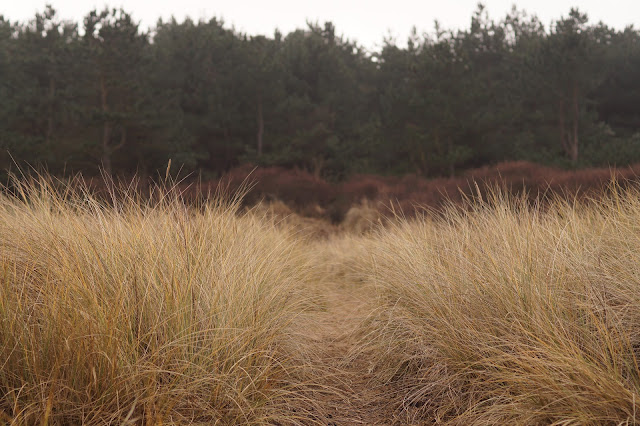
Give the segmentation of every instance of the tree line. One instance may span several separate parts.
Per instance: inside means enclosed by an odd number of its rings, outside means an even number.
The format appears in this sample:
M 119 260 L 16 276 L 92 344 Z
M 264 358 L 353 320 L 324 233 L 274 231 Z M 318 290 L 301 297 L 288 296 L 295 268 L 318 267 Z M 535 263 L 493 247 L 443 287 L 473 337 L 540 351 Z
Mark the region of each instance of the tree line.
M 396 174 L 413 173 L 424 176 L 447 176 L 469 168 L 510 160 L 526 160 L 563 167 L 622 165 L 640 161 L 640 32 L 632 27 L 617 30 L 602 23 L 590 23 L 586 15 L 576 9 L 549 25 L 515 8 L 501 20 L 493 20 L 480 4 L 465 30 L 443 30 L 437 23 L 432 34 L 413 33 L 406 44 L 388 40 L 374 53 L 338 34 L 333 24 L 311 24 L 285 35 L 276 31 L 272 37 L 246 35 L 226 26 L 222 20 L 160 20 L 151 30 L 143 30 L 132 15 L 121 9 L 92 10 L 80 24 L 62 20 L 51 6 L 24 24 L 0 16 L 0 170 L 24 163 L 43 165 L 53 174 L 81 171 L 94 173 L 151 175 L 165 169 L 170 158 L 174 168 L 212 178 L 242 163 L 304 169 L 321 178 L 340 179 L 355 173 Z

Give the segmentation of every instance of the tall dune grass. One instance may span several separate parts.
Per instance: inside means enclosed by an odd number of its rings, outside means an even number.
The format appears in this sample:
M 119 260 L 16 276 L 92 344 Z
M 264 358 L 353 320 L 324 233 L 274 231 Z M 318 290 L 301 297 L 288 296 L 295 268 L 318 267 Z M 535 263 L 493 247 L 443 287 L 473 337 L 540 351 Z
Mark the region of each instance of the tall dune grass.
M 14 196 L 0 194 L 0 421 L 21 424 L 64 424 L 255 423 L 296 421 L 285 407 L 299 394 L 295 379 L 304 366 L 297 357 L 299 349 L 289 336 L 288 327 L 308 306 L 300 291 L 307 276 L 308 261 L 300 255 L 298 244 L 291 236 L 252 215 L 236 215 L 237 203 L 210 202 L 197 209 L 185 207 L 176 193 L 159 191 L 154 202 L 144 202 L 125 190 L 107 204 L 92 197 L 80 184 L 54 184 L 48 179 L 15 184 Z
M 637 362 L 640 349 L 640 192 L 613 188 L 607 199 L 582 204 L 560 201 L 545 209 L 529 206 L 525 199 L 513 199 L 495 192 L 490 200 L 476 200 L 465 209 L 450 209 L 444 219 L 403 222 L 379 233 L 360 251 L 359 274 L 377 289 L 377 313 L 366 325 L 362 351 L 370 357 L 378 379 L 399 389 L 394 399 L 396 409 L 410 416 L 410 421 L 458 424 L 634 424 L 640 420 L 640 370 Z
M 475 200 L 432 218 L 390 221 L 367 234 L 316 238 L 256 209 L 240 215 L 238 202 L 212 201 L 188 208 L 174 190 L 157 190 L 145 200 L 126 189 L 103 203 L 77 182 L 66 184 L 43 179 L 20 183 L 0 197 L 0 424 L 279 424 L 320 422 L 324 410 L 308 396 L 337 391 L 318 377 L 329 369 L 300 335 L 315 320 L 299 318 L 320 305 L 322 294 L 340 282 L 371 296 L 372 312 L 362 324 L 361 340 L 354 343 L 354 353 L 369 361 L 379 385 L 385 384 L 396 410 L 388 419 L 405 419 L 407 423 L 492 424 L 636 424 L 640 419 L 638 404 L 640 383 L 640 191 L 613 186 L 606 197 L 588 202 L 557 201 L 543 208 L 496 190 L 489 200 Z

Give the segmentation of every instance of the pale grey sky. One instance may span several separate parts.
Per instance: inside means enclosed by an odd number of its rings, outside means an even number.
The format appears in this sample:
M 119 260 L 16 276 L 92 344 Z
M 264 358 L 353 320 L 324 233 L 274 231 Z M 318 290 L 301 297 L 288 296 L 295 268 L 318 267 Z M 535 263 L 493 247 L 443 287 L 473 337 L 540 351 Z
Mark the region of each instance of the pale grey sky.
M 433 22 L 437 19 L 444 28 L 462 28 L 467 26 L 479 0 L 385 0 L 327 0 L 315 1 L 293 0 L 128 0 L 0 0 L 0 13 L 9 19 L 24 21 L 34 16 L 35 12 L 44 9 L 45 4 L 50 3 L 57 9 L 61 17 L 79 22 L 86 13 L 93 8 L 102 9 L 106 4 L 112 7 L 124 7 L 145 27 L 153 26 L 159 17 L 167 19 L 173 15 L 180 20 L 188 15 L 196 20 L 201 18 L 222 17 L 226 23 L 245 33 L 272 35 L 275 27 L 285 33 L 305 25 L 306 20 L 323 22 L 329 20 L 335 24 L 339 33 L 369 48 L 381 45 L 384 36 L 391 34 L 400 42 L 404 43 L 413 25 L 421 32 L 433 30 Z M 577 7 L 588 14 L 592 22 L 602 21 L 611 26 L 622 28 L 630 24 L 640 28 L 640 0 L 519 0 L 485 0 L 485 4 L 491 17 L 495 19 L 502 18 L 514 4 L 530 13 L 534 13 L 547 25 L 552 20 L 567 15 L 571 7 Z

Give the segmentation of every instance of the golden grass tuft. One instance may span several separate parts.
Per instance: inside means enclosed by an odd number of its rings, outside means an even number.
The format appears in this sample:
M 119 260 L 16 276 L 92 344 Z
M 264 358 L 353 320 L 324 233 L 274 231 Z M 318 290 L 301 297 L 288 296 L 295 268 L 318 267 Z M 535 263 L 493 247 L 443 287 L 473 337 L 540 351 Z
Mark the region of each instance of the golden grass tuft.
M 346 213 L 343 221 L 341 225 L 342 230 L 346 232 L 358 235 L 363 235 L 375 229 L 381 225 L 383 217 L 377 209 L 372 206 L 365 198 L 360 204 L 352 206 Z
M 145 202 L 125 189 L 106 204 L 91 196 L 81 183 L 66 184 L 44 179 L 15 184 L 14 195 L 0 195 L 0 418 L 18 424 L 89 424 L 282 423 L 295 422 L 297 414 L 287 408 L 298 396 L 304 363 L 298 358 L 300 349 L 290 336 L 289 325 L 310 306 L 301 293 L 310 268 L 294 237 L 251 214 L 237 215 L 238 204 L 214 201 L 195 208 L 185 207 L 176 192 L 156 190 L 153 202 Z
M 413 422 L 439 422 L 451 424 L 634 424 L 640 420 L 640 370 L 637 363 L 640 347 L 640 193 L 636 190 L 623 191 L 613 186 L 607 199 L 582 204 L 559 201 L 544 209 L 529 206 L 525 200 L 509 198 L 496 191 L 489 201 L 476 200 L 464 209 L 451 208 L 443 219 L 424 219 L 396 224 L 372 237 L 361 252 L 357 268 L 359 275 L 377 289 L 377 313 L 366 325 L 360 353 L 371 358 L 371 367 L 379 381 L 395 386 L 395 408 Z

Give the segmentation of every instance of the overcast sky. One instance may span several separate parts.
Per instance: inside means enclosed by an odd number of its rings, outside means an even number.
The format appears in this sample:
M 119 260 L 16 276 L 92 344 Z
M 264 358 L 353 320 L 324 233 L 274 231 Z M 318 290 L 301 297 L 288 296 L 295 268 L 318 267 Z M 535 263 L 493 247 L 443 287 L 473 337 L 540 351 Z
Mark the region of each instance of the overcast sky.
M 220 17 L 238 30 L 251 34 L 261 34 L 272 35 L 276 27 L 285 33 L 305 25 L 306 20 L 323 22 L 329 20 L 335 24 L 339 33 L 371 49 L 378 47 L 386 35 L 392 35 L 400 42 L 404 42 L 412 27 L 416 26 L 419 32 L 432 31 L 434 19 L 440 21 L 443 28 L 463 28 L 469 25 L 471 15 L 476 8 L 478 0 L 324 0 L 320 1 L 286 0 L 148 0 L 109 1 L 98 0 L 0 0 L 0 14 L 13 21 L 24 21 L 33 17 L 36 11 L 40 11 L 50 2 L 63 18 L 81 22 L 83 16 L 93 8 L 101 9 L 107 4 L 111 7 L 122 7 L 129 12 L 146 28 L 154 25 L 159 17 L 167 19 L 173 15 L 180 20 L 188 15 L 194 19 Z M 630 24 L 640 28 L 640 0 L 518 0 L 485 0 L 491 18 L 501 19 L 514 4 L 530 13 L 535 13 L 546 25 L 552 20 L 567 15 L 571 7 L 577 7 L 588 14 L 592 22 L 602 21 L 609 25 L 621 29 Z

